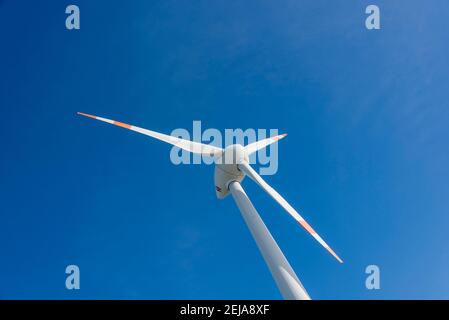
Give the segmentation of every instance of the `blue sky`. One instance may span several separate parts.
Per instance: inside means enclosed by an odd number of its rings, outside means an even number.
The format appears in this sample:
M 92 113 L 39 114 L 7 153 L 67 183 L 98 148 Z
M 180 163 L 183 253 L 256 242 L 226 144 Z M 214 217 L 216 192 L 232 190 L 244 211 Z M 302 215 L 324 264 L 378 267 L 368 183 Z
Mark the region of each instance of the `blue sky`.
M 81 31 L 65 30 L 65 3 L 2 0 L 0 4 L 0 135 L 2 150 L 0 161 L 0 298 L 117 299 L 275 299 L 281 298 L 232 198 L 220 201 L 215 198 L 212 166 L 185 165 L 175 166 L 169 161 L 170 146 L 134 133 L 75 115 L 78 110 L 168 133 L 177 128 L 191 128 L 193 120 L 201 120 L 204 128 L 276 128 L 290 135 L 279 144 L 279 172 L 266 178 L 310 223 L 346 262 L 341 266 L 272 200 L 249 180 L 242 184 L 313 299 L 449 298 L 449 221 L 448 70 L 448 1 L 181 1 L 72 1 L 81 9 Z M 381 8 L 381 31 L 365 30 L 365 7 L 373 2 Z M 381 290 L 369 291 L 365 288 L 365 266 L 376 263 L 381 269 Z M 81 291 L 65 290 L 65 266 L 75 264 L 81 268 Z

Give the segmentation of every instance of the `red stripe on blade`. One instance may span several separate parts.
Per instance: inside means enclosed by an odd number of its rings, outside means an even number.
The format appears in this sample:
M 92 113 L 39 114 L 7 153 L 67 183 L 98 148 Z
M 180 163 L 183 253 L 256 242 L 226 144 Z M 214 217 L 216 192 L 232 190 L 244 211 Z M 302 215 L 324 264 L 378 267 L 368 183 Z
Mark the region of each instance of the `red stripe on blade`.
M 95 119 L 98 118 L 96 116 L 80 112 L 77 112 L 77 114 L 81 115 Z
M 124 128 L 129 129 L 131 128 L 131 125 L 121 122 L 117 121 L 114 121 L 113 124 Z
M 340 259 L 336 253 L 329 247 L 326 247 L 327 250 L 341 263 L 343 263 L 342 259 Z
M 311 234 L 316 234 L 315 230 L 304 220 L 300 220 L 302 221 L 299 221 L 300 225 L 307 231 Z

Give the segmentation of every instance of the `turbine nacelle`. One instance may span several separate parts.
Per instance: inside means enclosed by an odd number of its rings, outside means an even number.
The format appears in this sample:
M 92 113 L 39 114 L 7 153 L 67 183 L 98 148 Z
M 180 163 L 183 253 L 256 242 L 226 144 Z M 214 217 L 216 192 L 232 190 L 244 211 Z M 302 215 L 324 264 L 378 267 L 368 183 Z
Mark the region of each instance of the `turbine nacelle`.
M 225 148 L 220 156 L 216 158 L 216 163 L 214 177 L 216 194 L 217 198 L 222 199 L 226 197 L 229 193 L 229 185 L 232 181 L 236 181 L 241 182 L 245 175 L 238 167 L 238 163 L 239 164 L 243 162 L 248 162 L 249 157 L 245 149 L 242 145 L 238 144 L 234 144 L 229 146 Z

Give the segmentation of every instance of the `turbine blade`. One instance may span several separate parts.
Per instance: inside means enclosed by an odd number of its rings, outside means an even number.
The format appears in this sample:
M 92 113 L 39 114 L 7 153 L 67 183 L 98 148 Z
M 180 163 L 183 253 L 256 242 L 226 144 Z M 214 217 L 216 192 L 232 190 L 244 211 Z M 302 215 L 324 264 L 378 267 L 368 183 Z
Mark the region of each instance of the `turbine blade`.
M 253 180 L 261 187 L 291 215 L 300 225 L 316 239 L 319 243 L 341 263 L 344 263 L 338 256 L 304 219 L 280 194 L 264 181 L 260 175 L 247 163 L 243 162 L 238 165 L 238 168 L 246 174 Z
M 282 134 L 265 139 L 257 141 L 246 146 L 245 145 L 245 150 L 247 153 L 249 155 L 262 149 L 273 143 L 274 143 L 288 135 L 286 134 Z
M 124 128 L 146 135 L 175 146 L 187 151 L 194 153 L 210 156 L 216 156 L 222 153 L 222 149 L 211 145 L 207 145 L 200 143 L 182 139 L 173 136 L 167 135 L 135 126 L 117 121 L 112 120 L 88 114 L 79 112 L 77 114 L 92 118 L 101 121 L 118 126 Z

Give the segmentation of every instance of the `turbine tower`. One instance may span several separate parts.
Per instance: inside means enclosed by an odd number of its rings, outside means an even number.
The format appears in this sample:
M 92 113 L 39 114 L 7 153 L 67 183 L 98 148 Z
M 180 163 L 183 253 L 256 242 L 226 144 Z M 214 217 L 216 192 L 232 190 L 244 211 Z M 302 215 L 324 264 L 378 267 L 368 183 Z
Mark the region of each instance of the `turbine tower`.
M 163 134 L 124 123 L 84 113 L 78 112 L 78 114 L 134 131 L 157 139 L 193 153 L 214 157 L 216 166 L 214 175 L 216 195 L 221 200 L 231 193 L 270 271 L 283 298 L 290 300 L 309 300 L 310 297 L 279 247 L 243 189 L 241 182 L 246 175 L 257 184 L 275 200 L 282 207 L 309 233 L 330 253 L 341 263 L 344 263 L 338 256 L 304 219 L 280 194 L 264 181 L 260 175 L 249 165 L 249 155 L 272 144 L 285 137 L 286 134 L 280 135 L 257 141 L 248 145 L 244 146 L 238 144 L 229 146 L 224 149 Z

